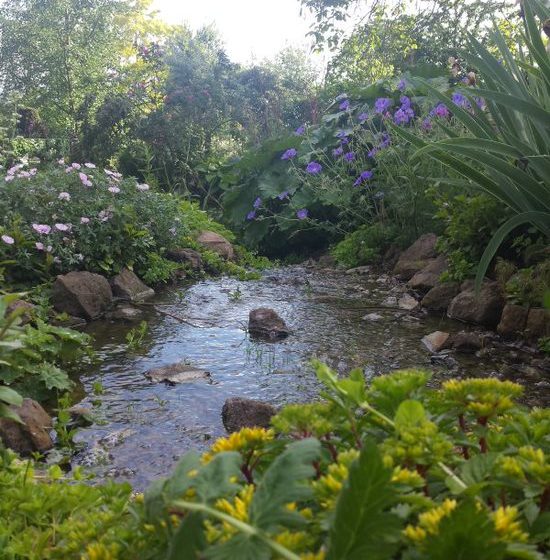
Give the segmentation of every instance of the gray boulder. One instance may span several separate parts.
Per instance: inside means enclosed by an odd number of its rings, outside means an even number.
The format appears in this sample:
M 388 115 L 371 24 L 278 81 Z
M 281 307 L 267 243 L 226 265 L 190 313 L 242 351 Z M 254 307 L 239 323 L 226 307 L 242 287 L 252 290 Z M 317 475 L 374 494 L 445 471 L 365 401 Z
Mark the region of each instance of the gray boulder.
M 108 309 L 112 302 L 113 296 L 110 284 L 107 279 L 100 275 L 84 271 L 78 271 L 58 276 L 53 284 L 51 296 L 53 307 L 58 311 L 73 316 L 91 320 L 99 317 Z
M 250 312 L 249 316 L 248 331 L 253 336 L 270 339 L 278 339 L 287 337 L 290 333 L 283 319 L 273 310 L 269 308 L 258 308 Z
M 260 401 L 237 397 L 226 399 L 222 409 L 222 419 L 225 429 L 230 433 L 237 431 L 245 427 L 255 427 L 268 428 L 272 417 L 277 413 L 276 408 L 267 403 Z
M 169 251 L 167 254 L 167 258 L 175 262 L 185 264 L 190 266 L 192 270 L 201 270 L 203 266 L 202 258 L 199 252 L 192 249 L 184 248 Z
M 211 380 L 209 372 L 184 363 L 177 363 L 169 365 L 151 369 L 144 374 L 155 383 L 159 383 L 164 382 L 171 385 L 207 380 L 209 383 Z
M 479 293 L 476 293 L 473 282 L 465 282 L 462 286 L 463 291 L 453 298 L 449 306 L 447 314 L 451 318 L 465 322 L 483 325 L 494 329 L 499 323 L 505 303 L 505 299 L 498 283 L 490 281 L 485 281 L 480 289 Z
M 155 295 L 155 291 L 151 288 L 147 286 L 139 279 L 135 273 L 125 267 L 123 270 L 112 279 L 112 290 L 114 295 L 119 298 L 130 301 L 141 301 Z
M 550 310 L 542 308 L 531 308 L 529 311 L 525 329 L 526 337 L 530 340 L 535 341 L 540 338 L 550 336 Z
M 523 336 L 523 332 L 525 328 L 527 321 L 529 310 L 528 308 L 522 306 L 508 303 L 504 306 L 500 321 L 497 327 L 497 332 L 502 336 L 506 338 L 515 338 Z
M 203 247 L 216 253 L 226 260 L 235 260 L 235 252 L 231 243 L 224 237 L 212 231 L 202 231 L 197 238 L 197 242 Z
M 423 337 L 421 341 L 427 349 L 431 352 L 437 353 L 438 352 L 445 348 L 450 336 L 449 332 L 439 331 L 435 331 Z
M 0 418 L 0 439 L 6 447 L 10 448 L 22 455 L 29 455 L 34 452 L 38 452 L 42 453 L 52 448 L 54 444 L 48 431 L 52 429 L 52 420 L 39 403 L 31 399 L 24 399 L 20 407 L 10 406 L 11 410 L 19 416 L 23 424 L 7 418 Z
M 444 282 L 436 285 L 430 289 L 421 301 L 422 307 L 432 312 L 442 312 L 446 311 L 453 298 L 460 292 L 460 287 L 458 283 L 454 282 Z
M 437 256 L 436 249 L 437 236 L 432 233 L 428 233 L 421 236 L 417 241 L 401 254 L 393 270 L 393 274 L 403 280 L 409 280 L 418 272 L 427 266 Z
M 409 280 L 408 285 L 410 288 L 421 292 L 427 292 L 438 284 L 441 274 L 447 270 L 448 266 L 448 262 L 445 256 L 440 255 L 429 263 L 428 265 L 418 272 Z

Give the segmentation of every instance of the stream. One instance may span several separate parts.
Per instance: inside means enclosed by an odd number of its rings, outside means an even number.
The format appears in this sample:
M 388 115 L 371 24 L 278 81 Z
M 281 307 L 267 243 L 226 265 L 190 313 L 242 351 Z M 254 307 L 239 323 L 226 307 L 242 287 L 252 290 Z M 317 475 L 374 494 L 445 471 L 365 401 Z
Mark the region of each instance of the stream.
M 80 404 L 93 409 L 94 423 L 78 431 L 75 440 L 85 448 L 73 459 L 96 475 L 97 482 L 107 478 L 130 482 L 136 490 L 142 490 L 155 478 L 168 475 L 181 455 L 190 449 L 203 450 L 224 433 L 220 412 L 225 400 L 233 395 L 263 400 L 278 406 L 315 399 L 320 388 L 309 363 L 314 356 L 343 374 L 355 367 L 362 367 L 367 379 L 398 368 L 417 367 L 433 371 L 432 385 L 450 377 L 496 375 L 512 379 L 526 385 L 526 404 L 550 406 L 550 377 L 547 370 L 539 377 L 528 361 L 536 358 L 515 345 L 501 345 L 492 351 L 469 354 L 441 353 L 433 357 L 420 341 L 423 336 L 437 330 L 451 332 L 476 329 L 448 319 L 398 310 L 396 299 L 405 292 L 405 287 L 386 275 L 354 274 L 311 266 L 291 266 L 265 271 L 261 280 L 245 282 L 230 278 L 207 280 L 162 291 L 144 306 L 148 330 L 139 348 L 131 352 L 126 345 L 126 333 L 137 324 L 97 320 L 86 328 L 94 336 L 99 362 L 80 374 L 79 380 L 87 396 Z M 284 319 L 293 333 L 286 339 L 276 342 L 252 340 L 246 332 L 249 311 L 259 307 L 271 307 Z M 153 383 L 143 375 L 149 369 L 182 361 L 211 372 L 212 383 L 201 381 L 172 386 Z M 368 313 L 379 313 L 378 321 L 362 319 Z

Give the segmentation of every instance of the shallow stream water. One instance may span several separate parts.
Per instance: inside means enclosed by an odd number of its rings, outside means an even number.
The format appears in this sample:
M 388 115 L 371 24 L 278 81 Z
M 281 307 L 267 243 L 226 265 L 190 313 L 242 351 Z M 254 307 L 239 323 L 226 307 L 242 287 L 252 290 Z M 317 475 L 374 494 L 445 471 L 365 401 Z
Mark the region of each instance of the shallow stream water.
M 307 401 L 316 398 L 319 387 L 309 363 L 313 356 L 321 359 L 343 374 L 353 367 L 362 367 L 367 378 L 399 368 L 418 367 L 434 371 L 433 384 L 456 375 L 493 375 L 501 370 L 503 357 L 497 352 L 482 358 L 471 355 L 455 355 L 434 359 L 421 343 L 421 337 L 436 330 L 451 332 L 463 330 L 465 326 L 442 317 L 419 316 L 394 309 L 404 288 L 387 276 L 348 274 L 335 270 L 294 266 L 266 271 L 261 280 L 244 282 L 227 278 L 209 280 L 160 292 L 145 308 L 148 331 L 138 351 L 128 351 L 125 336 L 134 325 L 99 320 L 87 328 L 95 338 L 100 362 L 81 374 L 80 381 L 87 395 L 81 404 L 94 408 L 95 424 L 79 431 L 75 439 L 86 447 L 74 460 L 96 473 L 98 481 L 106 477 L 130 481 L 136 489 L 144 489 L 153 478 L 168 475 L 181 455 L 191 449 L 204 449 L 216 438 L 224 434 L 220 413 L 227 397 L 240 396 L 264 400 L 278 406 L 291 402 Z M 245 332 L 249 311 L 260 306 L 274 308 L 293 331 L 287 339 L 277 342 L 253 341 Z M 172 386 L 153 383 L 143 375 L 149 369 L 182 361 L 211 372 L 212 384 L 202 381 Z M 527 399 L 530 404 L 550 404 L 549 382 L 538 379 L 528 385 Z M 363 320 L 364 315 L 375 312 L 384 317 L 377 321 Z M 100 386 L 103 394 L 94 397 L 94 389 Z

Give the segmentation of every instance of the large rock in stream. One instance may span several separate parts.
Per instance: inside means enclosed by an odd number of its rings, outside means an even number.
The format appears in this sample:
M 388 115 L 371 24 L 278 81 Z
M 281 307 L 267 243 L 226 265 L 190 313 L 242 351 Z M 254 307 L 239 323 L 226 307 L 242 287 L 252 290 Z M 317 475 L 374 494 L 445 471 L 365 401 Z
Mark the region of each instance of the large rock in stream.
M 460 291 L 460 285 L 456 282 L 443 282 L 436 285 L 428 291 L 422 300 L 422 307 L 431 312 L 442 312 L 446 311 L 449 305 L 454 298 Z
M 419 271 L 409 280 L 408 285 L 411 289 L 416 290 L 423 293 L 427 292 L 438 284 L 441 274 L 447 270 L 448 266 L 448 262 L 446 256 L 440 255 Z
M 125 268 L 112 279 L 112 291 L 115 296 L 128 301 L 142 301 L 155 295 L 155 291 L 151 288 L 144 284 L 134 272 L 126 268 Z
M 201 254 L 197 251 L 187 248 L 180 248 L 167 252 L 167 258 L 175 262 L 183 264 L 188 265 L 195 271 L 203 269 L 203 264 Z
M 250 312 L 249 316 L 248 331 L 253 336 L 273 340 L 284 338 L 290 334 L 290 331 L 287 327 L 283 319 L 273 310 L 269 308 L 258 308 Z
M 202 231 L 197 238 L 197 242 L 203 247 L 216 253 L 226 260 L 235 260 L 235 252 L 231 243 L 224 237 L 212 231 Z
M 465 322 L 483 325 L 494 329 L 499 323 L 505 303 L 505 299 L 497 282 L 489 281 L 485 280 L 477 294 L 475 288 L 473 281 L 465 281 L 462 286 L 462 290 L 451 302 L 448 309 L 448 317 Z
M 437 255 L 436 248 L 437 236 L 431 232 L 423 235 L 401 254 L 394 268 L 393 272 L 399 279 L 408 281 L 417 273 L 428 266 Z
M 277 413 L 277 409 L 268 403 L 245 398 L 235 397 L 226 400 L 222 409 L 222 419 L 225 429 L 230 433 L 235 432 L 245 427 L 255 427 L 268 428 L 272 417 Z
M 504 306 L 500 321 L 497 327 L 497 332 L 502 336 L 506 338 L 515 338 L 523 336 L 523 332 L 527 322 L 529 308 L 509 303 Z
M 204 380 L 210 382 L 211 380 L 209 372 L 184 363 L 177 363 L 152 369 L 146 372 L 145 376 L 152 380 L 153 382 L 158 383 L 164 382 L 168 384 L 173 385 L 192 382 Z
M 63 275 L 59 275 L 53 284 L 51 297 L 54 308 L 58 311 L 73 316 L 91 320 L 100 317 L 111 305 L 113 297 L 111 287 L 107 279 L 100 275 L 84 271 L 76 271 Z
M 38 452 L 42 453 L 53 448 L 53 442 L 50 436 L 49 432 L 52 428 L 52 420 L 48 414 L 39 403 L 31 399 L 24 399 L 20 407 L 11 406 L 10 409 L 19 416 L 23 424 L 7 418 L 0 418 L 0 439 L 5 446 L 17 452 L 22 455 L 29 455 L 34 452 Z

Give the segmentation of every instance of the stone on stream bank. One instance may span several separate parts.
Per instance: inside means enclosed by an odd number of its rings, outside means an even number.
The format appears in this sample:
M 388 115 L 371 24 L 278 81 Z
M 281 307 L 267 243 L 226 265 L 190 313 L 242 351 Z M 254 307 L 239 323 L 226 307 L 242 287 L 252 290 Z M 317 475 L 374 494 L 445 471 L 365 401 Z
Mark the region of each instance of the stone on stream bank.
M 423 308 L 431 312 L 445 312 L 453 299 L 460 291 L 460 285 L 456 282 L 441 282 L 430 289 L 424 297 L 421 302 Z
M 155 383 L 164 382 L 168 384 L 173 385 L 204 380 L 211 382 L 211 378 L 209 372 L 184 363 L 178 363 L 151 369 L 144 374 Z
M 6 317 L 17 311 L 19 315 L 21 322 L 20 324 L 25 325 L 31 322 L 35 313 L 36 309 L 35 305 L 29 302 L 19 299 L 18 299 L 11 302 L 7 307 L 6 312 Z
M 26 398 L 20 407 L 10 406 L 10 409 L 19 416 L 23 424 L 7 418 L 0 418 L 0 439 L 5 446 L 23 455 L 29 455 L 34 452 L 38 452 L 42 453 L 53 448 L 53 442 L 48 431 L 52 429 L 52 420 L 39 403 L 31 399 Z
M 190 266 L 192 270 L 197 271 L 202 270 L 203 266 L 202 258 L 199 252 L 192 249 L 184 248 L 180 248 L 168 252 L 166 256 L 172 261 Z
M 234 397 L 226 400 L 222 409 L 222 418 L 223 424 L 228 433 L 232 433 L 246 427 L 253 428 L 251 427 L 269 428 L 271 419 L 277 412 L 276 408 L 268 403 L 245 398 Z
M 197 242 L 203 247 L 216 253 L 223 258 L 227 260 L 234 261 L 235 259 L 235 252 L 231 243 L 224 237 L 212 231 L 202 231 L 197 238 Z
M 248 331 L 253 336 L 274 340 L 287 337 L 290 333 L 283 319 L 273 310 L 269 308 L 258 308 L 250 312 L 249 316 Z
M 121 305 L 111 312 L 106 315 L 107 319 L 114 321 L 118 321 L 130 323 L 143 319 L 144 313 L 142 310 L 137 308 L 130 305 Z
M 448 261 L 446 257 L 442 255 L 440 255 L 429 263 L 428 265 L 418 272 L 409 280 L 408 285 L 411 289 L 424 293 L 428 292 L 438 284 L 442 273 L 446 271 L 448 267 Z
M 437 236 L 431 232 L 423 235 L 401 254 L 393 270 L 393 274 L 402 280 L 407 281 L 411 279 L 417 273 L 431 264 L 437 255 L 436 248 Z
M 473 281 L 465 281 L 461 287 L 462 291 L 458 295 L 454 297 L 449 306 L 448 311 L 448 316 L 453 319 L 465 322 L 483 325 L 494 329 L 498 325 L 505 304 L 505 300 L 500 287 L 497 282 L 491 281 L 484 281 L 478 293 L 476 293 L 475 287 Z
M 436 353 L 444 349 L 449 339 L 450 335 L 448 332 L 440 331 L 435 331 L 430 334 L 423 337 L 421 341 L 427 349 L 431 352 Z
M 497 327 L 497 332 L 502 336 L 506 338 L 516 338 L 522 336 L 526 325 L 529 312 L 529 308 L 509 303 L 503 309 L 500 321 Z
M 113 298 L 111 287 L 107 279 L 98 274 L 84 271 L 76 271 L 63 275 L 59 275 L 53 283 L 51 297 L 53 307 L 58 311 L 73 316 L 91 320 L 100 317 L 111 305 Z
M 113 294 L 119 298 L 130 301 L 141 301 L 155 295 L 155 291 L 151 288 L 147 286 L 139 279 L 135 273 L 125 267 L 121 272 L 114 277 L 111 282 Z

